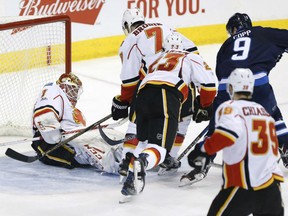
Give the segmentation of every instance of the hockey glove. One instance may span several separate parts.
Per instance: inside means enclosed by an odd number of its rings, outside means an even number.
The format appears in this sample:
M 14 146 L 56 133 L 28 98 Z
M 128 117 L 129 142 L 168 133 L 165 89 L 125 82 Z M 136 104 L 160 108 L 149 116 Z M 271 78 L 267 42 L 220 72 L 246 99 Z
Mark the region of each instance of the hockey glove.
M 120 99 L 120 95 L 118 95 L 113 98 L 113 100 L 111 110 L 113 120 L 117 120 L 122 118 L 126 118 L 128 115 L 128 111 L 129 103 L 124 101 L 121 101 Z
M 189 154 L 187 158 L 188 158 L 188 164 L 192 167 L 196 168 L 200 170 L 206 169 L 207 165 L 209 164 L 211 160 L 211 156 L 208 155 L 208 154 L 201 151 L 201 147 L 203 143 L 197 143 L 193 151 Z
M 213 112 L 213 104 L 207 107 L 202 107 L 200 103 L 200 96 L 198 95 L 194 101 L 194 107 L 193 120 L 197 123 L 199 123 L 203 121 L 209 121 L 211 119 Z

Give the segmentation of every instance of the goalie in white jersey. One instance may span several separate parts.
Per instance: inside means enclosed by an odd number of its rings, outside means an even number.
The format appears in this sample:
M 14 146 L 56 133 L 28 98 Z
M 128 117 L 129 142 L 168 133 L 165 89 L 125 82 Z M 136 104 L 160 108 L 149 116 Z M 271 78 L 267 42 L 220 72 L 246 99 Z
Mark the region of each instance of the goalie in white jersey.
M 45 85 L 35 104 L 33 118 L 33 125 L 34 137 L 39 137 L 40 135 L 43 139 L 33 142 L 32 146 L 35 151 L 40 154 L 48 150 L 61 141 L 66 139 L 70 134 L 73 135 L 72 131 L 78 131 L 86 126 L 85 118 L 79 109 L 76 108 L 76 104 L 82 92 L 82 83 L 78 77 L 75 74 L 72 73 L 68 74 L 62 74 L 56 82 L 52 82 Z M 104 143 L 97 134 L 96 130 L 91 130 L 75 139 L 53 151 L 46 156 L 40 158 L 40 161 L 48 165 L 58 166 L 68 168 L 93 166 L 102 171 L 112 173 L 117 173 L 118 169 L 118 163 L 121 158 L 122 148 L 119 146 L 113 148 Z
M 216 111 L 215 124 L 215 131 L 212 136 L 206 139 L 202 147 L 193 150 L 195 154 L 199 155 L 194 161 L 195 164 L 204 165 L 208 155 L 212 155 L 218 151 L 223 150 L 223 183 L 222 188 L 212 203 L 209 210 L 208 216 L 223 215 L 243 216 L 252 214 L 255 215 L 284 216 L 284 210 L 281 195 L 280 184 L 284 179 L 277 162 L 279 158 L 278 147 L 278 141 L 275 128 L 275 121 L 263 107 L 259 104 L 250 100 L 253 92 L 254 80 L 253 75 L 250 69 L 245 69 L 239 68 L 234 70 L 228 78 L 227 91 L 232 99 L 221 104 Z

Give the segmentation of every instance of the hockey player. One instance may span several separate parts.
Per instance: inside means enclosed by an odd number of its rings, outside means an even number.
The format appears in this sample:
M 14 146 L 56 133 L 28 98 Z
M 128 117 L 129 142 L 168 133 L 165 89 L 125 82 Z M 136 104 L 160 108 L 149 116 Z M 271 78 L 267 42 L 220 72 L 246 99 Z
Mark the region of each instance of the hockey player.
M 251 214 L 255 215 L 284 216 L 284 210 L 281 196 L 280 183 L 284 180 L 283 175 L 277 161 L 279 157 L 278 148 L 278 143 L 275 126 L 275 121 L 265 109 L 263 106 L 251 100 L 253 91 L 254 81 L 253 74 L 250 69 L 238 68 L 231 73 L 226 81 L 228 93 L 232 99 L 221 104 L 216 111 L 215 124 L 215 128 L 214 132 L 210 137 L 206 139 L 202 147 L 198 146 L 192 152 L 196 155 L 195 163 L 202 163 L 204 166 L 207 155 L 211 155 L 223 149 L 223 184 L 220 191 L 213 201 L 208 212 L 207 216 L 224 215 L 242 216 Z
M 126 135 L 127 140 L 124 144 L 123 157 L 123 161 L 120 165 L 119 173 L 125 176 L 127 175 L 128 165 L 133 155 L 132 153 L 138 144 L 138 140 L 136 137 L 136 130 L 134 110 L 134 103 L 135 91 L 140 80 L 142 80 L 146 75 L 152 63 L 161 55 L 163 42 L 166 37 L 175 30 L 165 25 L 158 23 L 146 23 L 144 16 L 140 10 L 136 8 L 137 9 L 128 9 L 123 13 L 122 26 L 124 32 L 127 36 L 123 42 L 119 50 L 119 55 L 121 58 L 122 64 L 122 68 L 120 77 L 122 81 L 121 90 L 121 94 L 114 97 L 112 105 L 112 113 L 114 121 L 128 116 L 128 108 L 130 105 L 130 121 Z M 176 137 L 175 144 L 169 155 L 167 155 L 167 159 L 163 165 L 163 167 L 173 168 L 177 169 L 181 164 L 172 158 L 176 156 L 182 144 L 189 124 L 191 120 L 192 108 L 191 94 L 187 102 L 182 106 L 186 108 L 183 109 L 179 126 L 178 136 Z M 197 48 L 193 42 L 181 35 L 183 44 L 185 50 L 191 52 L 197 52 Z M 200 122 L 201 115 L 198 116 Z
M 72 73 L 68 74 L 62 74 L 56 82 L 52 82 L 45 85 L 35 104 L 33 118 L 33 125 L 34 137 L 39 137 L 40 135 L 43 139 L 33 142 L 32 145 L 33 149 L 39 154 L 52 148 L 53 146 L 69 136 L 69 132 L 81 129 L 86 125 L 85 119 L 80 110 L 76 108 L 76 104 L 82 92 L 82 83 L 78 77 L 75 74 Z M 71 169 L 76 167 L 93 166 L 97 168 L 98 170 L 111 173 L 118 173 L 118 163 L 121 159 L 121 147 L 118 148 L 109 146 L 101 141 L 95 134 L 98 134 L 94 131 L 89 131 L 79 137 L 53 151 L 39 160 L 45 164 L 67 168 Z
M 222 102 L 229 100 L 229 96 L 225 89 L 228 77 L 235 68 L 250 68 L 254 76 L 255 80 L 254 92 L 252 98 L 252 100 L 262 105 L 267 111 L 276 121 L 276 130 L 279 143 L 279 148 L 284 166 L 288 169 L 288 157 L 287 153 L 288 139 L 288 131 L 283 119 L 282 115 L 277 105 L 276 99 L 272 87 L 269 82 L 269 73 L 279 60 L 288 47 L 288 30 L 270 28 L 266 28 L 258 26 L 253 27 L 250 19 L 248 15 L 243 13 L 235 13 L 229 20 L 226 26 L 227 31 L 231 36 L 224 43 L 221 47 L 217 55 L 216 69 L 216 73 L 219 83 L 218 94 L 214 101 L 213 110 L 215 111 Z M 188 161 L 191 166 L 197 168 L 182 177 L 191 179 L 191 183 L 200 180 L 205 177 L 209 169 L 209 166 L 201 170 L 192 162 L 194 157 L 193 154 L 189 154 Z M 206 136 L 210 136 L 214 130 L 214 119 L 213 116 L 209 124 L 209 130 Z M 197 176 L 198 180 L 194 178 Z
M 140 153 L 138 158 L 130 161 L 129 168 L 129 173 L 121 191 L 124 196 L 124 201 L 128 197 L 143 191 L 145 183 L 145 171 L 150 169 L 162 163 L 167 157 L 166 155 L 172 147 L 177 131 L 181 108 L 182 103 L 187 99 L 189 84 L 193 82 L 199 91 L 200 95 L 199 100 L 204 110 L 208 110 L 212 103 L 216 93 L 216 77 L 215 75 L 200 56 L 183 50 L 183 46 L 181 37 L 178 33 L 169 34 L 165 41 L 164 46 L 165 52 L 151 66 L 149 72 L 140 83 L 136 99 L 137 136 L 140 141 L 135 151 Z

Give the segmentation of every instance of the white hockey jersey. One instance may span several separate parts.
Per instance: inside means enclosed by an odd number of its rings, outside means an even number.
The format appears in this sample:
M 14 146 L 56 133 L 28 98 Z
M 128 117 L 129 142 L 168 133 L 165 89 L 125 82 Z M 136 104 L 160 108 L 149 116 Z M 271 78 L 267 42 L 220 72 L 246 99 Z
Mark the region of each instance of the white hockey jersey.
M 122 68 L 120 77 L 122 81 L 121 90 L 121 100 L 130 102 L 134 92 L 135 92 L 138 81 L 145 77 L 148 72 L 150 65 L 161 55 L 162 51 L 162 44 L 166 37 L 170 34 L 175 31 L 169 27 L 158 23 L 147 23 L 141 25 L 126 37 L 119 50 L 119 55 L 121 59 L 122 63 Z M 191 51 L 198 51 L 194 43 L 183 36 L 182 37 L 184 49 Z
M 210 138 L 207 138 L 202 148 L 210 155 L 211 155 L 222 149 L 223 149 L 223 187 L 226 188 L 233 186 L 238 186 L 246 189 L 251 187 L 255 190 L 263 189 L 271 184 L 276 179 L 283 182 L 283 175 L 278 165 L 277 161 L 279 157 L 278 152 L 278 141 L 277 139 L 274 120 L 260 104 L 246 100 L 230 100 L 220 105 L 216 111 L 215 122 L 216 120 L 215 131 Z
M 54 114 L 60 122 L 61 128 L 64 132 L 62 134 L 62 140 L 64 140 L 78 132 L 86 126 L 86 122 L 84 117 L 80 110 L 75 107 L 71 104 L 63 90 L 54 82 L 46 84 L 42 90 L 41 94 L 35 103 L 33 120 L 35 133 L 37 129 L 36 125 L 37 123 L 37 117 L 50 112 Z M 91 130 L 71 141 L 68 144 L 73 147 L 76 153 L 75 160 L 81 164 L 88 164 L 94 166 L 100 170 L 111 173 L 117 173 L 119 162 L 121 159 L 121 153 L 122 149 L 119 145 L 111 147 L 102 140 L 98 130 Z M 113 130 L 105 129 L 107 134 L 115 135 L 119 135 L 118 139 L 124 135 Z M 52 159 L 57 160 L 57 157 Z M 35 118 L 36 122 L 34 122 Z
M 35 131 L 37 129 L 35 125 L 34 119 L 38 116 L 49 112 L 53 112 L 61 124 L 61 130 L 66 131 L 74 130 L 78 128 L 86 126 L 86 122 L 84 117 L 80 110 L 73 106 L 61 88 L 54 82 L 53 83 L 49 83 L 44 86 L 41 93 L 38 98 L 35 104 L 34 109 L 33 122 Z
M 150 68 L 149 73 L 142 81 L 139 87 L 139 89 L 143 88 L 146 84 L 161 85 L 166 84 L 164 85 L 172 86 L 176 87 L 182 93 L 184 100 L 187 98 L 188 92 L 188 87 L 192 81 L 198 89 L 200 93 L 200 101 L 202 106 L 205 107 L 211 105 L 213 101 L 216 94 L 216 87 L 217 79 L 214 73 L 208 65 L 204 61 L 200 55 L 179 50 L 170 50 L 164 53 L 154 63 Z

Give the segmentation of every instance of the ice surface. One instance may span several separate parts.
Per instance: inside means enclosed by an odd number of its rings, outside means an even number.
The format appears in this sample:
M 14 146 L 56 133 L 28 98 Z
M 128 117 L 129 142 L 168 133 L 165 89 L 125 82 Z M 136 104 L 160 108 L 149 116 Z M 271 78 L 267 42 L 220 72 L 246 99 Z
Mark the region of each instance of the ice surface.
M 159 176 L 154 172 L 148 172 L 146 186 L 144 192 L 131 203 L 119 204 L 120 193 L 121 187 L 118 176 L 108 175 L 103 175 L 92 169 L 78 169 L 70 170 L 46 166 L 37 161 L 32 163 L 23 163 L 4 156 L 7 146 L 0 147 L 0 216 L 7 216 L 101 216 L 110 216 L 114 215 L 121 216 L 146 216 L 150 215 L 167 216 L 201 216 L 206 214 L 213 199 L 220 189 L 221 181 L 221 168 L 211 168 L 208 177 L 192 186 L 182 188 L 178 187 L 180 176 L 190 170 L 185 157 L 182 161 L 182 166 L 176 174 L 171 176 Z M 88 126 L 110 113 L 111 101 L 113 96 L 120 92 L 120 57 L 112 57 L 74 63 L 73 68 L 75 73 L 80 77 L 84 84 L 84 92 L 79 102 L 78 106 L 86 116 Z M 288 105 L 286 81 L 288 77 L 287 71 L 288 65 L 288 59 L 287 54 L 271 73 L 270 79 L 273 86 L 286 122 L 288 121 Z M 201 53 L 211 67 L 215 69 L 216 54 L 220 45 L 212 45 L 199 47 Z M 182 151 L 204 128 L 206 123 L 197 124 L 193 122 L 190 126 Z M 26 154 L 34 154 L 28 142 L 9 147 Z M 288 205 L 288 184 L 286 181 L 282 186 L 284 204 Z M 0 137 L 0 142 L 23 139 L 20 137 Z M 281 165 L 287 182 L 288 170 L 284 169 L 281 161 Z M 126 124 L 117 129 L 125 133 Z M 221 153 L 216 157 L 216 162 L 221 162 Z

